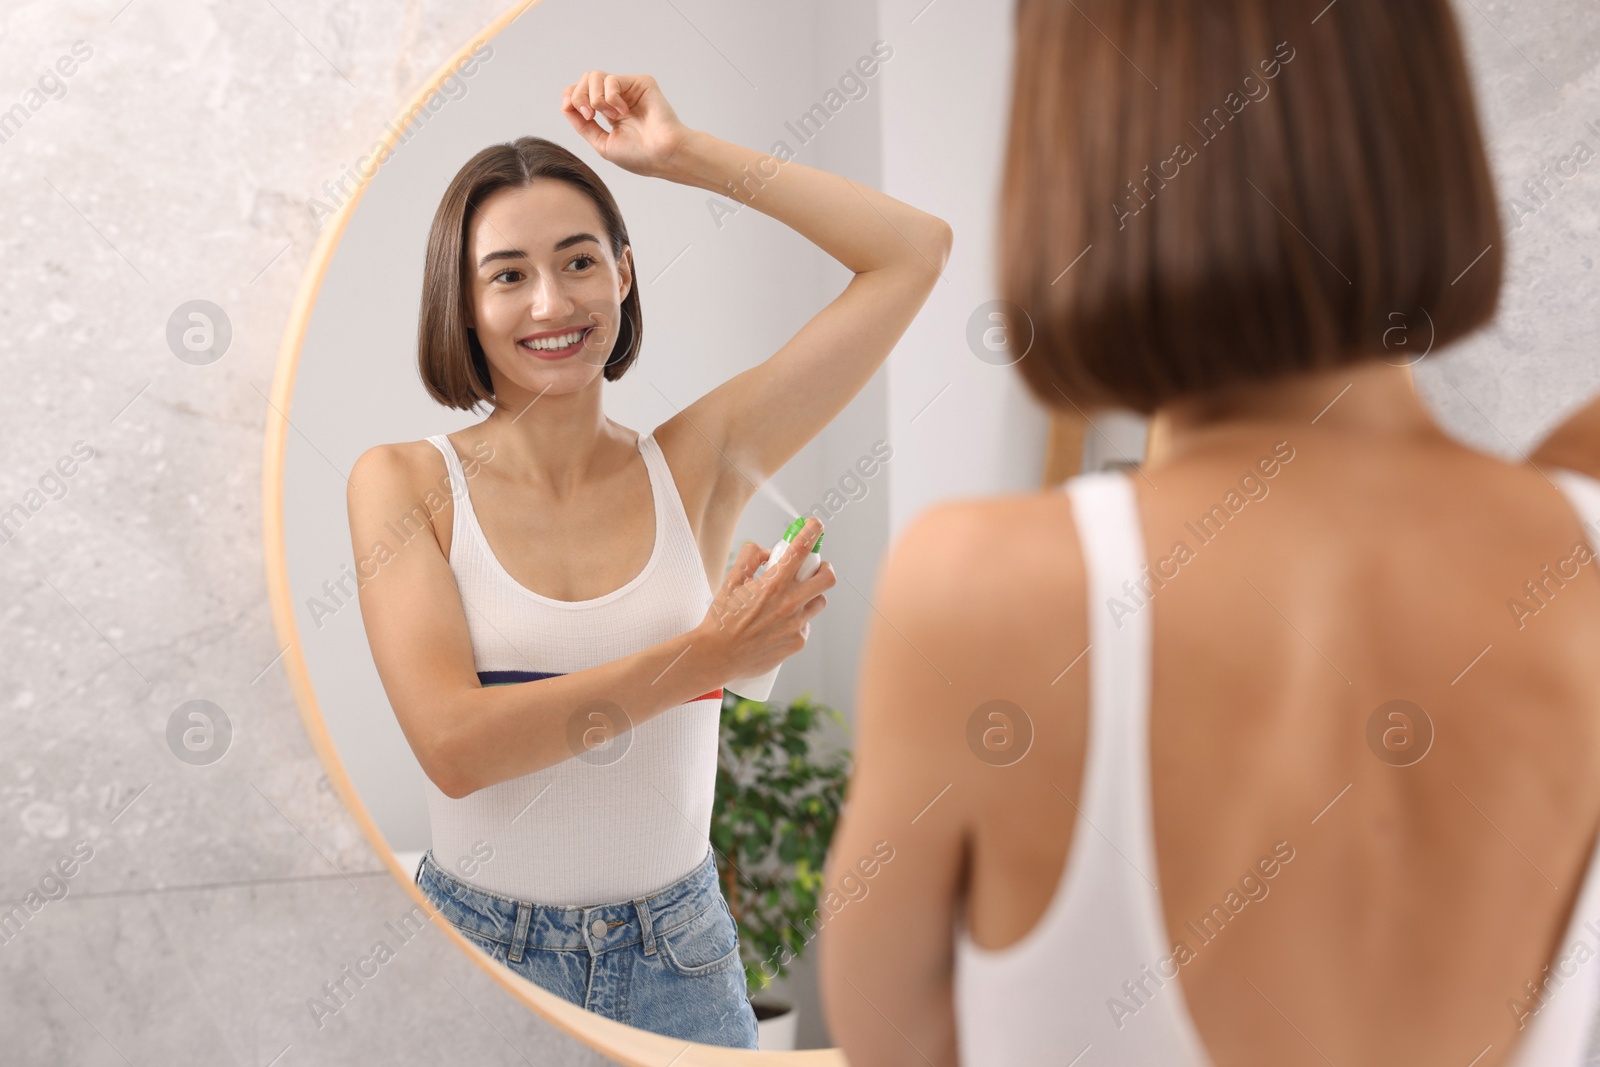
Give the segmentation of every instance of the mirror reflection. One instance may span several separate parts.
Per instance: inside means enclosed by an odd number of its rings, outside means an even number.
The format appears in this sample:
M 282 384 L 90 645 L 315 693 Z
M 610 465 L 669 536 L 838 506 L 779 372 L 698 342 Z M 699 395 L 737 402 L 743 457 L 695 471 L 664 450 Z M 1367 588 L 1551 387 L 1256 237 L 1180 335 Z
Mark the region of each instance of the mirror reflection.
M 524 61 L 570 12 L 537 10 L 473 52 L 446 104 L 385 161 L 349 220 L 300 359 L 286 490 L 299 619 L 323 710 L 352 782 L 428 901 L 495 964 L 596 1015 L 676 1038 L 748 1050 L 826 1044 L 809 969 L 826 892 L 820 877 L 849 772 L 848 683 L 867 605 L 859 597 L 833 620 L 837 559 L 865 586 L 886 539 L 885 467 L 894 459 L 879 403 L 840 418 L 873 379 L 937 282 L 951 245 L 946 222 L 823 165 L 857 159 L 847 113 L 798 141 L 762 100 L 731 108 L 705 92 L 687 64 L 543 74 L 531 92 Z M 893 49 L 868 37 L 842 66 L 843 101 L 864 99 Z M 815 83 L 776 65 L 762 79 L 800 115 Z M 346 466 L 343 532 L 332 520 L 329 470 Z M 521 130 L 505 120 L 506 100 L 519 100 Z
M 797 517 L 771 551 L 746 540 L 723 575 L 736 523 L 758 486 L 810 442 L 866 384 L 926 297 L 949 250 L 949 227 L 932 215 L 814 169 L 742 148 L 680 121 L 654 77 L 591 70 L 563 90 L 560 112 L 605 162 L 641 176 L 741 196 L 818 244 L 854 273 L 846 289 L 768 359 L 704 394 L 646 433 L 607 417 L 603 393 L 640 359 L 646 333 L 626 222 L 605 181 L 567 148 L 532 135 L 481 150 L 446 186 L 428 236 L 417 359 L 427 393 L 450 409 L 490 409 L 484 420 L 455 432 L 366 450 L 350 472 L 349 518 L 355 552 L 383 543 L 398 513 L 418 534 L 360 589 L 361 612 L 384 690 L 426 778 L 432 843 L 418 866 L 417 883 L 453 925 L 516 972 L 573 1003 L 648 1030 L 709 1044 L 755 1049 L 758 1038 L 733 916 L 721 888 L 740 899 L 738 856 L 726 856 L 722 879 L 710 834 L 725 694 L 765 699 L 782 661 L 800 651 L 836 580 L 816 517 Z

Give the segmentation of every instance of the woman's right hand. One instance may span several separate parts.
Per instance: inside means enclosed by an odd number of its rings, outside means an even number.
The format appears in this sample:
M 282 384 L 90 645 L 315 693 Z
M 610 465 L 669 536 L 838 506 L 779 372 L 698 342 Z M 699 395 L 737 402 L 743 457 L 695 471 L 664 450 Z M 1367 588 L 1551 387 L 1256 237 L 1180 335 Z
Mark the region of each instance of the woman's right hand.
M 604 159 L 631 172 L 649 177 L 666 175 L 692 133 L 680 120 L 651 75 L 617 74 L 596 70 L 587 72 L 563 91 L 561 109 L 571 124 Z M 596 121 L 598 115 L 610 122 L 609 131 Z
M 756 577 L 755 572 L 770 554 L 754 542 L 746 541 L 700 626 L 704 640 L 716 647 L 727 680 L 754 677 L 766 673 L 805 646 L 809 620 L 827 605 L 824 594 L 837 580 L 831 565 L 824 560 L 810 579 L 796 581 L 797 570 L 822 530 L 821 522 L 810 516 L 778 563 Z

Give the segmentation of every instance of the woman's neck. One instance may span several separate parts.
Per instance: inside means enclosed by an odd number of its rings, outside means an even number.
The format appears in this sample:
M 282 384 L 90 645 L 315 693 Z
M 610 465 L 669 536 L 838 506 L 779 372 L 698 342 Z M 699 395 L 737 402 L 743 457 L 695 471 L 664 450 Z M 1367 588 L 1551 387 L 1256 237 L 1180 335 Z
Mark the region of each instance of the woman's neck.
M 1290 437 L 1308 432 L 1343 433 L 1369 440 L 1402 440 L 1452 443 L 1418 397 L 1409 367 L 1393 366 L 1375 358 L 1331 369 L 1301 374 L 1273 382 L 1251 384 L 1172 402 L 1159 408 L 1152 417 L 1145 466 L 1173 461 L 1200 449 L 1271 436 Z
M 498 407 L 474 431 L 494 446 L 495 454 L 508 460 L 499 470 L 516 472 L 514 480 L 534 485 L 554 497 L 564 498 L 580 490 L 608 465 L 608 444 L 621 438 L 599 404 L 598 387 L 573 393 L 545 395 Z

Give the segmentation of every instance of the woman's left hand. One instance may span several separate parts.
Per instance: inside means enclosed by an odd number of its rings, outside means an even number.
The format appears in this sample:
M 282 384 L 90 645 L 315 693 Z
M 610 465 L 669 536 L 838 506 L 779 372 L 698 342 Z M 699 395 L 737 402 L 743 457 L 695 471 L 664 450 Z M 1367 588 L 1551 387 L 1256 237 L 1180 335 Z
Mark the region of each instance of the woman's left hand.
M 664 176 L 692 132 L 679 120 L 651 75 L 612 74 L 602 71 L 589 71 L 564 90 L 561 109 L 575 129 L 608 161 L 634 173 L 649 176 Z M 595 119 L 603 116 L 612 128 L 604 129 Z

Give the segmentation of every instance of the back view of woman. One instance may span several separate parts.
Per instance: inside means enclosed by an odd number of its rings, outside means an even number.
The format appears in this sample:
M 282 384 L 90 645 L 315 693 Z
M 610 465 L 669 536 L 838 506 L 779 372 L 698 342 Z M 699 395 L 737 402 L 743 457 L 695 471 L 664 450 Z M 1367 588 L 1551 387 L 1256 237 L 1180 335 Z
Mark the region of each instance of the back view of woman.
M 1013 115 L 1001 198 L 1001 287 L 1033 341 L 1016 366 L 1041 402 L 1088 415 L 1113 404 L 1153 415 L 1156 445 L 1142 467 L 1079 476 L 1040 493 L 946 503 L 920 516 L 895 547 L 877 585 L 858 698 L 857 769 L 826 877 L 837 896 L 822 937 L 823 991 L 831 1031 L 854 1064 L 1022 1065 L 1566 1067 L 1583 1063 L 1600 998 L 1600 561 L 1600 454 L 1573 446 L 1600 434 L 1565 434 L 1560 452 L 1512 464 L 1455 443 L 1416 397 L 1408 364 L 1482 327 L 1497 307 L 1503 240 L 1456 24 L 1447 0 L 1018 0 Z

